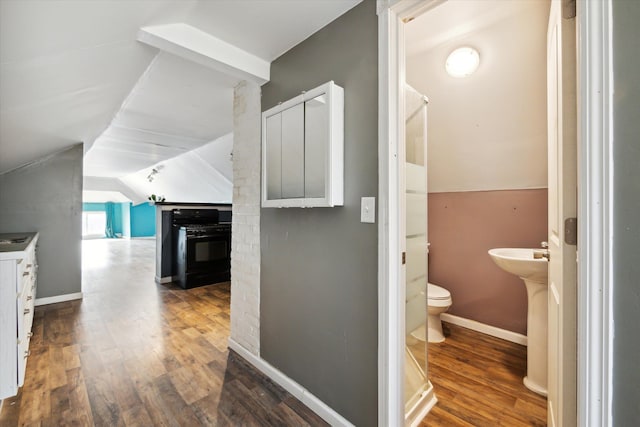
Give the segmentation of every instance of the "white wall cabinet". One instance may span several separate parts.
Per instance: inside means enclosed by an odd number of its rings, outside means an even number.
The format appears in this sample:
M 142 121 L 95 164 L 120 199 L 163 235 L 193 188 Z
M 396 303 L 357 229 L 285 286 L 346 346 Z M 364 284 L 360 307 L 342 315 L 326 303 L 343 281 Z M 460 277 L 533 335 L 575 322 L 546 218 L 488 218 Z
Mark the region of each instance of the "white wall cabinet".
M 262 113 L 262 207 L 330 207 L 343 205 L 344 149 L 344 90 L 331 81 L 278 105 Z
M 33 320 L 37 278 L 36 246 L 38 238 L 38 233 L 23 233 L 21 234 L 0 234 L 0 241 L 2 245 L 0 249 L 0 400 L 16 395 L 19 387 L 23 386 L 27 360 L 29 353 L 29 345 Z M 10 243 L 25 238 L 27 239 L 18 243 Z

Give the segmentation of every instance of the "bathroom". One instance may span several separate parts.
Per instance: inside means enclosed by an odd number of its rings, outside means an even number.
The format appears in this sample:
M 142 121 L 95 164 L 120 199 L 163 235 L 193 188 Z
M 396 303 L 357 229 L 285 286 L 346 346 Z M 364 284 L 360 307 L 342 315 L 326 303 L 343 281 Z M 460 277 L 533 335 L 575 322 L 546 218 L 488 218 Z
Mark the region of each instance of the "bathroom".
M 407 357 L 407 385 L 407 390 L 418 387 L 420 377 L 431 379 L 440 404 L 453 397 L 441 388 L 431 372 L 431 357 L 449 346 L 465 346 L 454 339 L 456 332 L 471 330 L 480 340 L 487 335 L 526 349 L 527 319 L 527 292 L 521 279 L 498 268 L 487 254 L 490 248 L 507 247 L 538 248 L 547 237 L 547 33 L 550 1 L 545 0 L 507 1 L 447 1 L 407 23 L 405 29 L 406 81 L 410 87 L 406 90 L 407 163 L 413 163 L 410 156 L 416 125 L 412 124 L 422 95 L 426 122 L 427 226 L 428 282 L 440 288 L 429 288 L 430 306 L 441 305 L 444 337 L 431 337 L 427 351 L 421 345 L 425 327 L 415 330 L 417 309 L 410 299 L 417 293 L 411 288 L 410 259 L 407 264 L 407 344 L 412 350 Z M 478 68 L 461 78 L 446 73 L 447 56 L 459 47 L 472 47 L 478 54 Z M 545 408 L 546 400 L 535 395 L 531 398 L 541 400 L 530 406 L 546 422 Z M 443 294 L 439 302 L 433 300 L 431 292 L 435 289 Z M 434 328 L 437 316 L 430 319 L 430 333 Z M 407 186 L 409 194 L 411 174 L 407 170 Z M 463 360 L 467 353 L 461 352 L 457 358 Z M 478 349 L 478 354 L 492 350 Z M 407 194 L 407 211 L 411 204 Z M 411 245 L 407 240 L 408 258 Z M 424 361 L 427 352 L 429 365 Z

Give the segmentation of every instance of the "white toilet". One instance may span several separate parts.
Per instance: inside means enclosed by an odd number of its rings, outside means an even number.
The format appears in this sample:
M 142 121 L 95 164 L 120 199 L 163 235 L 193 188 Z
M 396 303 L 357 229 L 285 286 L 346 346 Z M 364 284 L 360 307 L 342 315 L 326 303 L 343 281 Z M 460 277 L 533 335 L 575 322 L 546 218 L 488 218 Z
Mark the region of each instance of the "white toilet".
M 448 309 L 452 304 L 452 299 L 449 291 L 439 286 L 429 283 L 428 284 L 428 322 L 428 342 L 433 343 L 443 342 L 445 338 L 443 333 L 440 315 L 448 310 Z

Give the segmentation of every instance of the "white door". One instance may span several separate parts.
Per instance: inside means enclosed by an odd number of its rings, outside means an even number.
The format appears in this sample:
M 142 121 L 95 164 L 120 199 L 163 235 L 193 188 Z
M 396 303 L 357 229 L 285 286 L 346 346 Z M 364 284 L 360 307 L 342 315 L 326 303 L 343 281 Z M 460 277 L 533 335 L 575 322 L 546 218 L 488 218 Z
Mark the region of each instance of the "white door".
M 571 218 L 575 218 L 577 210 L 576 95 L 576 69 L 575 18 L 562 18 L 562 0 L 552 0 L 548 32 L 548 182 L 548 239 L 550 256 L 549 267 L 548 318 L 548 426 L 576 426 L 576 310 L 577 282 L 576 245 L 571 243 Z

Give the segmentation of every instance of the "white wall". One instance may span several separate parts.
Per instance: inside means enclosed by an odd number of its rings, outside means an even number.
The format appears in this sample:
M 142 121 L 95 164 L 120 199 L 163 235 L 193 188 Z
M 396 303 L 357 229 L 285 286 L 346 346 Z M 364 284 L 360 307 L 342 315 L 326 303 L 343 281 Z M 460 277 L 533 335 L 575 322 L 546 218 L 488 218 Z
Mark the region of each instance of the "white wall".
M 135 204 L 145 201 L 149 195 L 154 194 L 163 196 L 170 202 L 232 203 L 232 185 L 230 173 L 232 163 L 233 135 L 228 134 L 200 148 L 160 163 L 161 167 L 151 183 L 146 179 L 153 167 L 147 168 L 121 178 L 121 182 L 128 187 L 137 195 L 137 199 L 132 199 Z
M 240 83 L 234 90 L 234 133 L 235 137 L 233 163 L 233 213 L 231 267 L 231 339 L 256 356 L 260 356 L 260 206 L 261 134 L 260 87 L 255 83 L 245 81 Z
M 522 9 L 487 26 L 475 24 L 472 31 L 450 38 L 434 46 L 426 42 L 427 50 L 410 49 L 407 61 L 407 82 L 429 98 L 428 138 L 429 150 L 428 168 L 429 192 L 442 192 L 540 188 L 547 187 L 546 60 L 546 34 L 549 5 L 547 1 L 521 2 Z M 479 69 L 468 78 L 454 78 L 446 74 L 444 66 L 447 55 L 456 48 L 466 44 L 479 50 L 481 61 Z M 415 46 L 418 42 L 409 38 L 420 33 L 411 26 L 432 25 L 427 19 L 439 19 L 430 13 L 408 24 L 407 42 Z M 437 7 L 446 8 L 447 4 Z

